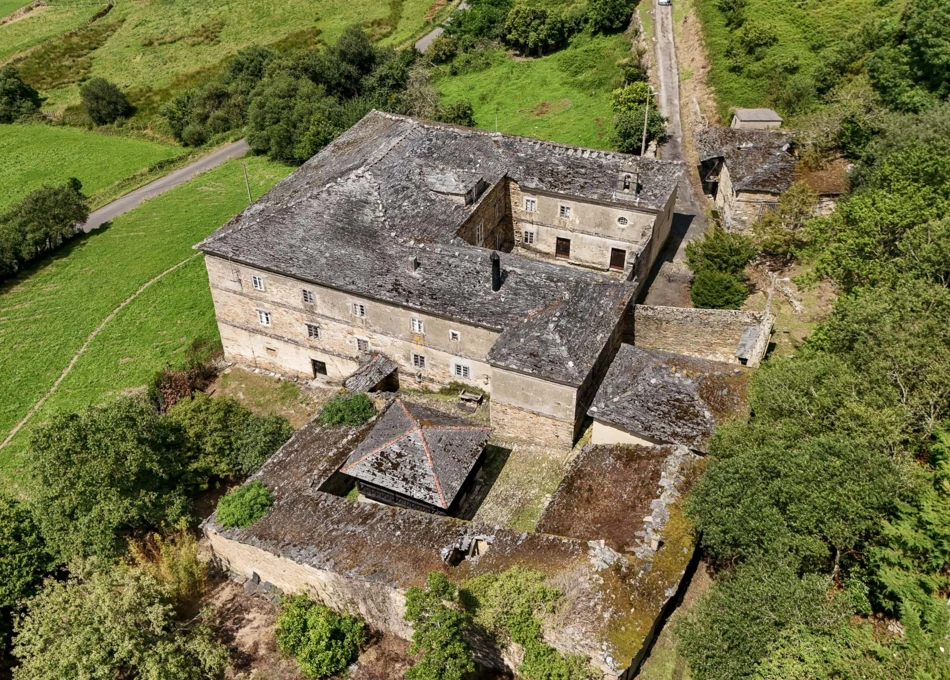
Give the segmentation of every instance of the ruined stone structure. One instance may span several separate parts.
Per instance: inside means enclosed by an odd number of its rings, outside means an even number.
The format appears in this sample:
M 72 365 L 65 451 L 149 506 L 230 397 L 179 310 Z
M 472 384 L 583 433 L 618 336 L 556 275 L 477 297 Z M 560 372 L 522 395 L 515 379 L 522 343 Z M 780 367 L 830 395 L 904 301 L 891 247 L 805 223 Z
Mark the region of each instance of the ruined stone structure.
M 622 339 L 628 313 L 669 232 L 681 164 L 552 143 L 372 112 L 292 175 L 198 246 L 204 253 L 226 359 L 305 379 L 341 382 L 377 353 L 397 364 L 401 383 L 435 387 L 456 380 L 491 392 L 492 427 L 517 435 L 529 427 L 553 447 L 572 445 L 597 386 Z

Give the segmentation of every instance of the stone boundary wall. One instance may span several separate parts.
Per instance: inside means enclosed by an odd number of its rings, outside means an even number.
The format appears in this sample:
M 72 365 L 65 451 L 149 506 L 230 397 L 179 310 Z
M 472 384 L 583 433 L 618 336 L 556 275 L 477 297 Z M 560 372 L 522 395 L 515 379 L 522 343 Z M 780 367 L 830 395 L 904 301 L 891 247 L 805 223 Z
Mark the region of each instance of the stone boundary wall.
M 499 436 L 523 440 L 528 439 L 541 446 L 546 446 L 558 450 L 569 450 L 573 447 L 574 433 L 574 423 L 557 419 L 493 400 L 490 403 L 491 425 Z
M 662 350 L 712 360 L 736 364 L 740 363 L 735 354 L 744 329 L 750 326 L 757 326 L 759 331 L 755 346 L 747 362 L 750 367 L 758 366 L 764 356 L 768 346 L 774 319 L 769 313 L 738 310 L 719 310 L 636 305 L 634 311 L 634 346 Z

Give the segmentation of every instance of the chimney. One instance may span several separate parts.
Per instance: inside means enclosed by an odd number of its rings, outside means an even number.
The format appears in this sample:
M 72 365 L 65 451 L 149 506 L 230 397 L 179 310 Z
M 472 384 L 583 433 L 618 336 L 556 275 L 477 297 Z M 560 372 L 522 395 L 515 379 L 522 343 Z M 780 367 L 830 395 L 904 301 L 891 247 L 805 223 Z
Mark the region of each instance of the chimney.
M 410 256 L 408 263 L 408 271 L 411 273 L 415 273 L 419 267 L 419 262 L 416 256 Z
M 501 289 L 502 282 L 500 260 L 500 258 L 497 252 L 493 251 L 490 256 L 492 273 L 492 282 L 491 284 L 493 293 Z

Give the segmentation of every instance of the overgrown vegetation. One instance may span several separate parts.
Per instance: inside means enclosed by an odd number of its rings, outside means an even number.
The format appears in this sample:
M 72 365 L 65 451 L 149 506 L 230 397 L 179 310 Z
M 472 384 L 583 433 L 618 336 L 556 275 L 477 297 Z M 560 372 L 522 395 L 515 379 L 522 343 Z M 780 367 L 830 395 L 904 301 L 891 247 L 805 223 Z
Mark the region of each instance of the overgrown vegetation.
M 406 673 L 407 680 L 460 680 L 475 669 L 471 647 L 463 635 L 469 623 L 458 602 L 458 589 L 440 572 L 433 572 L 428 575 L 425 588 L 412 587 L 407 590 L 405 619 L 414 626 L 410 654 L 420 655 L 419 659 Z
M 365 640 L 365 623 L 360 619 L 352 615 L 338 613 L 325 606 L 315 602 L 305 595 L 296 595 L 281 600 L 276 635 L 279 650 L 294 657 L 305 676 L 312 679 L 329 677 L 345 670 L 358 654 Z
M 22 120 L 31 116 L 40 109 L 41 99 L 38 91 L 23 81 L 15 67 L 9 64 L 0 68 L 0 124 L 7 124 Z
M 247 528 L 265 515 L 274 502 L 274 495 L 258 480 L 254 480 L 228 493 L 219 501 L 216 511 L 217 522 L 225 528 Z
M 690 292 L 693 303 L 699 308 L 732 309 L 740 308 L 750 293 L 744 272 L 746 266 L 756 254 L 756 247 L 748 236 L 714 227 L 705 233 L 703 239 L 693 241 L 687 244 L 686 253 L 687 264 L 695 275 L 691 287 Z
M 358 426 L 370 420 L 376 413 L 375 406 L 365 393 L 355 393 L 341 392 L 333 397 L 324 407 L 319 416 L 320 422 L 324 425 L 337 425 Z

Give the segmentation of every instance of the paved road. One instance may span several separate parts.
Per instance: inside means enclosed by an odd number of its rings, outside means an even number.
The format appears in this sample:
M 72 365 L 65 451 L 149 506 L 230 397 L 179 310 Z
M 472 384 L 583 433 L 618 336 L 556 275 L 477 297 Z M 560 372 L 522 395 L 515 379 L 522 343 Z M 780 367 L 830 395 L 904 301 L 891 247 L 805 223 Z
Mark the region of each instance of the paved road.
M 672 306 L 691 306 L 689 291 L 692 276 L 685 262 L 685 247 L 687 243 L 701 235 L 706 229 L 705 209 L 706 199 L 695 192 L 696 183 L 690 181 L 689 174 L 696 173 L 696 169 L 687 165 L 687 173 L 679 184 L 671 235 L 660 257 L 660 266 L 654 270 L 654 278 L 650 283 L 644 302 L 648 304 Z M 680 103 L 679 77 L 673 29 L 673 6 L 658 6 L 654 0 L 655 50 L 659 87 L 658 96 L 659 108 L 668 121 L 668 138 L 658 151 L 661 158 L 688 162 L 683 153 L 683 133 Z
M 415 43 L 415 49 L 421 53 L 425 53 L 433 41 L 444 33 L 444 25 L 448 23 L 451 19 L 451 14 L 442 25 L 438 26 Z M 468 9 L 469 5 L 463 0 L 452 12 Z
M 87 221 L 81 228 L 87 233 L 98 228 L 116 217 L 137 207 L 144 201 L 159 195 L 185 182 L 195 176 L 213 168 L 231 159 L 245 155 L 250 148 L 243 139 L 220 148 L 190 164 L 137 189 L 91 213 Z

